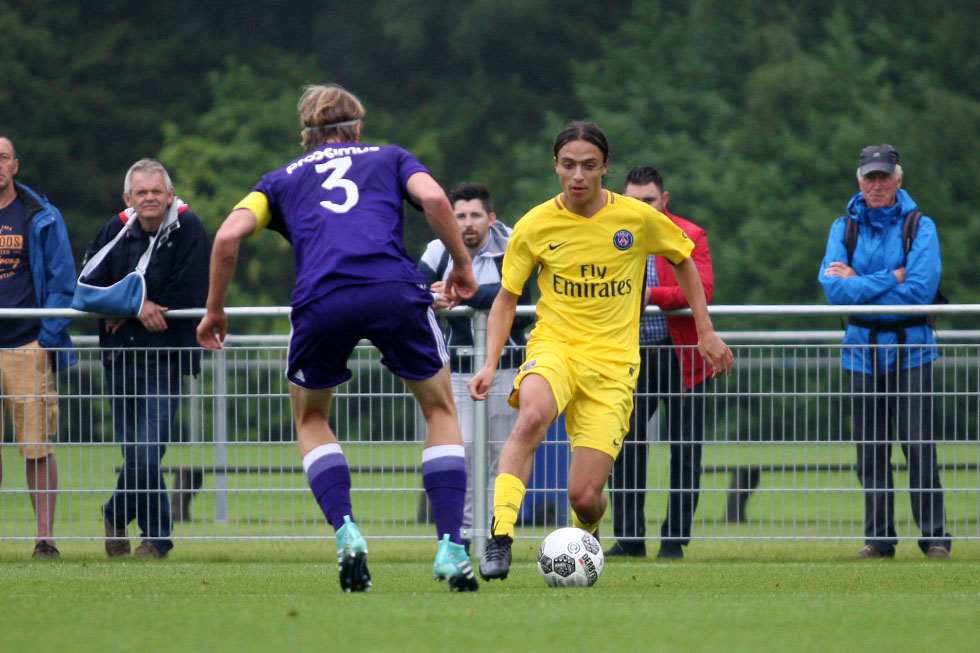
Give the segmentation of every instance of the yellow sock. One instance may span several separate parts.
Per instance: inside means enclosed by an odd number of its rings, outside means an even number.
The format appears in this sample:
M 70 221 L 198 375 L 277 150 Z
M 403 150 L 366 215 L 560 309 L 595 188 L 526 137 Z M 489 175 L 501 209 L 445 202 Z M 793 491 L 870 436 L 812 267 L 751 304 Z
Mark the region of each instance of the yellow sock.
M 494 497 L 493 531 L 490 535 L 506 535 L 513 538 L 515 533 L 515 526 L 526 491 L 525 485 L 515 476 L 505 473 L 499 473 L 495 480 Z
M 592 523 L 587 523 L 581 520 L 577 513 L 573 509 L 573 526 L 581 529 L 594 535 L 603 518 L 601 517 L 596 521 Z

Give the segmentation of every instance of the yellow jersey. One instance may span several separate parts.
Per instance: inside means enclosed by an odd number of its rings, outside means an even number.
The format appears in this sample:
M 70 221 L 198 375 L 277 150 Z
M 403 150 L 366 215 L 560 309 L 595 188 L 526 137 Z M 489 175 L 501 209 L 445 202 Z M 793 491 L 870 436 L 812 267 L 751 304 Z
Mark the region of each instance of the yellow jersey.
M 560 195 L 532 209 L 518 221 L 509 240 L 502 268 L 502 287 L 519 296 L 526 280 L 536 265 L 540 265 L 537 281 L 541 296 L 537 306 L 537 321 L 528 346 L 556 343 L 565 346 L 569 356 L 612 378 L 634 385 L 639 364 L 639 325 L 647 255 L 662 255 L 676 265 L 690 256 L 695 244 L 668 218 L 645 203 L 603 189 L 607 199 L 605 207 L 590 218 L 575 214 L 566 208 Z

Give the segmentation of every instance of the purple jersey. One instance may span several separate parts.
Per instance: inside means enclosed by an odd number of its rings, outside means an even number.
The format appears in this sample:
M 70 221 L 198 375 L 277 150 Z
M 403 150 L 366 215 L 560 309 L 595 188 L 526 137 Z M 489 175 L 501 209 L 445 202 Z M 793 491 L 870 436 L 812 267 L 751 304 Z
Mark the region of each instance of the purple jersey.
M 424 283 L 414 261 L 409 256 L 403 243 L 403 200 L 407 199 L 406 182 L 415 172 L 429 172 L 411 153 L 395 145 L 380 146 L 350 143 L 330 143 L 317 148 L 280 169 L 265 174 L 254 189 L 267 197 L 271 215 L 270 228 L 282 234 L 294 246 L 296 263 L 296 284 L 292 297 L 292 307 L 301 306 L 324 296 L 333 289 L 353 285 L 401 281 L 419 284 Z

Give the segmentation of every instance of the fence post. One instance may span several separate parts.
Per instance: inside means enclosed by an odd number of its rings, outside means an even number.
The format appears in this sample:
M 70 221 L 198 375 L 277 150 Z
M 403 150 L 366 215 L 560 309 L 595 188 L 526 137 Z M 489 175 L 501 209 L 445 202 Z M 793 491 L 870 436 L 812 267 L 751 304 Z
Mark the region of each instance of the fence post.
M 201 414 L 201 390 L 199 378 L 192 374 L 188 374 L 187 394 L 189 394 L 189 422 L 188 437 L 191 442 L 198 443 L 202 441 Z
M 214 518 L 217 523 L 227 524 L 227 454 L 228 422 L 227 400 L 228 394 L 227 363 L 227 349 L 223 348 L 214 352 L 214 390 L 215 394 L 214 407 Z
M 473 415 L 474 426 L 473 430 L 474 436 L 472 449 L 473 455 L 472 469 L 473 473 L 473 515 L 472 544 L 474 557 L 482 558 L 489 532 L 488 495 L 488 422 L 486 401 L 475 401 Z M 486 345 L 487 311 L 476 311 L 472 318 L 474 346 L 473 351 L 473 372 L 475 373 L 482 368 L 486 359 Z

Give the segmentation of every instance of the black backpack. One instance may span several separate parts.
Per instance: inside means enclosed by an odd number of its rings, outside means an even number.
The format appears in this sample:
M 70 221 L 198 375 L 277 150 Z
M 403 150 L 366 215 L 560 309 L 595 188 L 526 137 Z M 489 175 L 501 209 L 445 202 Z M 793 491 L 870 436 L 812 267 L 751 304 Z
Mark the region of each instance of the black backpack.
M 872 340 L 876 343 L 876 333 L 883 331 L 896 332 L 900 334 L 899 339 L 900 343 L 904 343 L 904 328 L 908 327 L 926 325 L 933 328 L 936 316 L 932 314 L 924 316 L 915 316 L 892 323 L 884 323 L 852 316 L 848 318 L 848 323 L 867 328 L 872 330 Z M 903 247 L 906 259 L 916 235 L 920 219 L 923 215 L 920 211 L 914 210 L 904 215 L 902 227 L 902 237 Z M 848 266 L 852 266 L 853 254 L 857 244 L 858 234 L 858 221 L 848 215 L 846 219 L 844 242 L 847 253 L 847 260 Z M 949 303 L 948 299 L 938 288 L 932 304 L 944 304 Z

